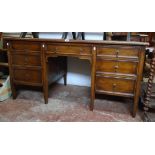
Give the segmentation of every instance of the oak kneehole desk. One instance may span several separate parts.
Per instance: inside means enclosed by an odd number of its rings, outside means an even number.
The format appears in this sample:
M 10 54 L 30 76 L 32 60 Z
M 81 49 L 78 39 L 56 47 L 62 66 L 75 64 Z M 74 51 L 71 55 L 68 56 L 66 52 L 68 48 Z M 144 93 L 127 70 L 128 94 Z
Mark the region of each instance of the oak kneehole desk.
M 16 97 L 16 86 L 18 85 L 39 86 L 43 88 L 43 91 L 45 103 L 48 103 L 48 85 L 64 76 L 64 84 L 66 84 L 67 66 L 67 61 L 66 57 L 76 57 L 80 59 L 84 59 L 90 61 L 91 65 L 91 101 L 89 105 L 91 111 L 94 107 L 95 93 L 127 97 L 133 98 L 133 116 L 135 116 L 137 111 L 140 92 L 144 61 L 145 53 L 145 47 L 149 44 L 143 42 L 109 41 L 92 41 L 74 40 L 34 39 L 24 39 L 8 38 L 4 38 L 4 46 L 6 46 L 8 51 L 9 63 L 9 67 L 11 80 L 11 84 L 14 100 Z

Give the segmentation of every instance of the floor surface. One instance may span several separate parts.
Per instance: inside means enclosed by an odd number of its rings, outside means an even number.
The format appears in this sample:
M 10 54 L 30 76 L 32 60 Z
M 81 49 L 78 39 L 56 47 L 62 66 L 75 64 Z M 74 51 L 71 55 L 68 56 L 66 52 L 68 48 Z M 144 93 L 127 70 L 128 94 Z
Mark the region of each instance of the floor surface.
M 138 112 L 136 117 L 134 119 L 131 115 L 132 104 L 132 100 L 124 98 L 108 96 L 97 96 L 95 103 L 94 111 L 93 112 L 89 110 L 90 94 L 90 88 L 86 87 L 72 86 L 73 85 L 64 86 L 59 84 L 55 84 L 51 86 L 49 94 L 49 104 L 44 104 L 43 94 L 39 91 L 25 90 L 19 90 L 18 96 L 16 100 L 10 99 L 0 103 L 0 122 L 34 122 L 38 121 L 45 122 L 85 122 L 124 122 L 137 122 L 142 121 L 142 112 Z

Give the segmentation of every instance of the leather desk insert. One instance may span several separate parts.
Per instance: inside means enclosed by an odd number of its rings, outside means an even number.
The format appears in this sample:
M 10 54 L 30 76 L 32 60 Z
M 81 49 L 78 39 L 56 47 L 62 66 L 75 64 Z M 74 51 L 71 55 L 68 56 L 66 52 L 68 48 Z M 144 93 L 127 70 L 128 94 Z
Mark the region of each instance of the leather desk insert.
M 7 46 L 9 58 L 9 64 L 11 81 L 11 85 L 13 93 L 13 97 L 16 98 L 16 85 L 20 85 L 41 86 L 43 89 L 44 98 L 46 103 L 48 103 L 48 89 L 49 84 L 63 77 L 65 85 L 67 82 L 66 76 L 67 74 L 67 61 L 66 57 L 70 56 L 77 57 L 81 59 L 85 59 L 90 61 L 91 65 L 91 101 L 89 105 L 91 111 L 94 107 L 95 93 L 120 96 L 123 97 L 130 97 L 134 99 L 132 113 L 135 117 L 137 109 L 140 93 L 142 75 L 144 60 L 145 51 L 145 47 L 149 43 L 137 42 L 128 42 L 106 41 L 75 41 L 71 40 L 67 41 L 63 40 L 45 39 L 25 39 L 5 38 L 4 41 L 5 46 Z

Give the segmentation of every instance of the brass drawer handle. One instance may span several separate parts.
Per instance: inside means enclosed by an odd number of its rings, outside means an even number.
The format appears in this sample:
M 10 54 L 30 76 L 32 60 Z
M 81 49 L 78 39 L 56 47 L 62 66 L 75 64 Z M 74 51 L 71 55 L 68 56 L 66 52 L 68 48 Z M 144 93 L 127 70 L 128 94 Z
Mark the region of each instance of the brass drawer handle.
M 116 69 L 118 69 L 120 67 L 117 65 L 113 67 Z
M 116 56 L 118 59 L 119 52 L 121 51 L 117 50 L 116 51 Z
M 114 67 L 115 72 L 117 72 L 117 71 L 119 67 L 120 66 L 116 65 Z
M 117 85 L 115 84 L 113 84 L 113 91 L 115 91 Z

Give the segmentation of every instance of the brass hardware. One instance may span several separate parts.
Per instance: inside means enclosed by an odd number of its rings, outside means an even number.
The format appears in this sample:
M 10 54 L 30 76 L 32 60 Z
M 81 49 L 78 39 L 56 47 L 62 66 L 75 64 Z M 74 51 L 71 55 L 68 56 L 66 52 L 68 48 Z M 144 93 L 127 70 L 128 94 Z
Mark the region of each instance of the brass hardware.
M 119 51 L 119 50 L 116 50 L 116 56 L 118 59 Z
M 93 50 L 94 51 L 96 51 L 96 47 L 94 45 Z
M 115 91 L 117 85 L 115 84 L 113 84 L 113 91 Z
M 118 66 L 114 66 L 115 69 L 118 69 L 120 67 Z

